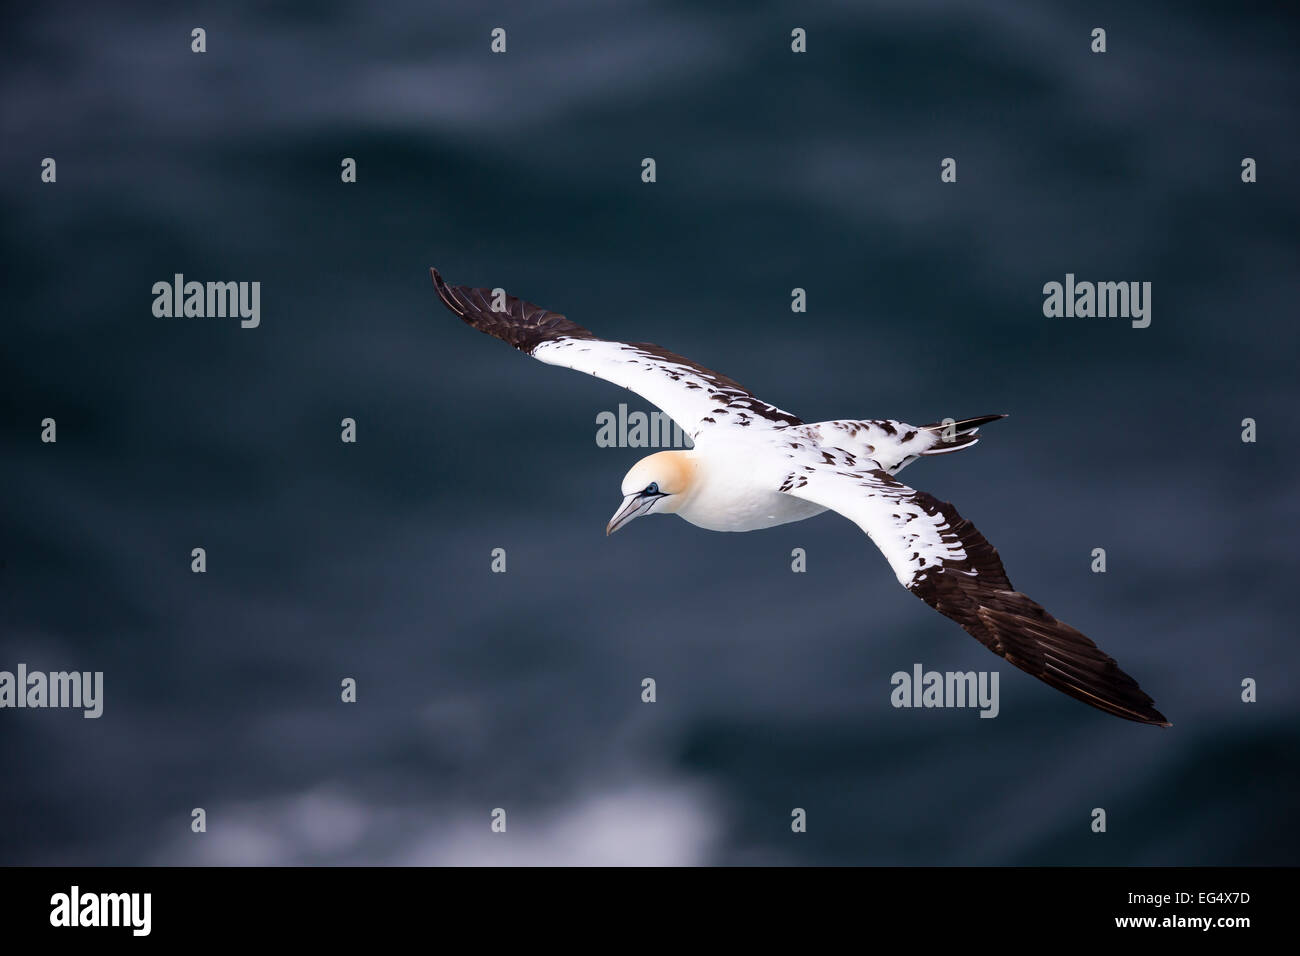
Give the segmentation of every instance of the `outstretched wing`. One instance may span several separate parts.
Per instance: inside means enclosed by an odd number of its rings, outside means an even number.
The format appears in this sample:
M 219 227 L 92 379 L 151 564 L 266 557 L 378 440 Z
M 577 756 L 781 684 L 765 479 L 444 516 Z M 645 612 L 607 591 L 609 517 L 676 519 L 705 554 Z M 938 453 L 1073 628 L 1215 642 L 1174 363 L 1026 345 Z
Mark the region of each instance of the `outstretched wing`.
M 1135 681 L 1083 634 L 1057 619 L 1011 585 L 997 553 L 979 531 L 949 504 L 901 483 L 869 461 L 857 466 L 839 450 L 817 450 L 816 463 L 798 463 L 797 457 L 779 490 L 839 512 L 860 526 L 882 552 L 904 587 L 957 623 L 997 655 L 1062 692 L 1113 715 L 1145 724 L 1170 725 Z
M 664 411 L 693 438 L 708 427 L 765 427 L 803 424 L 799 418 L 763 402 L 733 380 L 653 344 L 605 341 L 559 314 L 507 295 L 496 301 L 492 290 L 448 285 L 435 268 L 430 270 L 441 301 L 466 323 L 509 344 L 543 362 L 582 371 L 633 391 Z

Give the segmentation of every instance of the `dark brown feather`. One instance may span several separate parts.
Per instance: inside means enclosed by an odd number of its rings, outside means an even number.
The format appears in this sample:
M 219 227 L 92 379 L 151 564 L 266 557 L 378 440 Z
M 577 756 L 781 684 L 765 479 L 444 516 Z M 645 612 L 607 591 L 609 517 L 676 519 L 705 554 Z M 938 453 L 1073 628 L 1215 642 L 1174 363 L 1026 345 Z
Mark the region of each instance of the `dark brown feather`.
M 494 297 L 492 289 L 448 285 L 436 269 L 430 269 L 438 295 L 444 304 L 470 326 L 504 341 L 528 354 L 541 342 L 562 338 L 575 339 L 596 339 L 590 331 L 570 321 L 564 316 L 511 296 L 503 296 L 505 311 L 495 311 L 492 307 Z
M 1135 681 L 1081 632 L 1058 620 L 1030 598 L 1012 588 L 997 552 L 978 530 L 949 504 L 918 490 L 910 499 L 931 515 L 942 514 L 947 526 L 942 536 L 960 541 L 967 559 L 920 571 L 908 589 L 936 610 L 957 622 L 981 643 L 1012 664 L 1074 698 L 1113 715 L 1141 723 L 1171 726 Z M 894 481 L 882 472 L 874 472 L 883 480 Z

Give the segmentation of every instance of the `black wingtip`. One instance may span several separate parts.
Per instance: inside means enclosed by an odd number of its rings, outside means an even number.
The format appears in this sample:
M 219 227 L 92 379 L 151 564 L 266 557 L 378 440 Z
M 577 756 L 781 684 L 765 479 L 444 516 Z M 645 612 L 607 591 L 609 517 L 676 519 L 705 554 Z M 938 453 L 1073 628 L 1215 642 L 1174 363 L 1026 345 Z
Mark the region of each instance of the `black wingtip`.
M 1116 715 L 1147 725 L 1165 728 L 1172 727 L 1172 722 L 1167 719 L 1163 714 L 1149 706 L 1146 713 L 1139 713 L 1137 716 L 1130 713 L 1117 713 Z
M 435 267 L 430 267 L 431 276 L 440 299 L 447 308 L 457 315 L 464 318 L 467 312 L 455 297 L 443 278 Z
M 935 432 L 943 432 L 948 433 L 947 429 L 955 429 L 956 434 L 973 434 L 982 425 L 1008 417 L 1006 413 L 1000 413 L 959 420 L 947 419 L 920 426 L 924 430 Z

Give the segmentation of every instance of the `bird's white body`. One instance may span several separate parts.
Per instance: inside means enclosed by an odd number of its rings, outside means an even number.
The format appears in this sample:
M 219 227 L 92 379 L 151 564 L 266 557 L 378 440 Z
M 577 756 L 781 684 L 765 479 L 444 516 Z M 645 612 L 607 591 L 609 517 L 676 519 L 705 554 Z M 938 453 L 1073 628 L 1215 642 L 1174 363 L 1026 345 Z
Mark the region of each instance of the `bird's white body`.
M 776 465 L 775 448 L 768 432 L 756 432 L 750 435 L 717 442 L 698 443 L 693 451 L 684 453 L 694 458 L 696 468 L 694 480 L 675 513 L 693 525 L 713 531 L 740 532 L 759 530 L 805 519 L 824 512 L 826 508 L 809 501 L 776 491 L 769 462 Z

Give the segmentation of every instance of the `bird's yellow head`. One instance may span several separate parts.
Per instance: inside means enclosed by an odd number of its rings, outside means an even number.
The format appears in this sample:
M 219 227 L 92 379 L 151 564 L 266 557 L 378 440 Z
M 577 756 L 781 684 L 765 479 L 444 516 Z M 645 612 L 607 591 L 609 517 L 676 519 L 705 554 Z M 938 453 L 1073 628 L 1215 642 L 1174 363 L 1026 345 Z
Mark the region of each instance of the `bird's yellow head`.
M 622 483 L 623 502 L 607 525 L 607 534 L 611 534 L 635 518 L 651 513 L 673 513 L 679 509 L 693 488 L 696 474 L 696 463 L 692 454 L 685 451 L 664 451 L 649 456 L 639 461 L 629 470 Z

